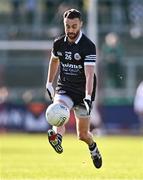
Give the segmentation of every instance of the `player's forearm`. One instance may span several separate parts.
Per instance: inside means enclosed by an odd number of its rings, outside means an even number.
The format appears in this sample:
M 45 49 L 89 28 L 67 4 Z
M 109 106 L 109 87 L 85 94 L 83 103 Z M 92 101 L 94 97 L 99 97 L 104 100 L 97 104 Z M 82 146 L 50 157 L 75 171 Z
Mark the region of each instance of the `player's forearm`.
M 90 95 L 91 97 L 93 89 L 94 74 L 94 66 L 87 66 L 89 65 L 85 66 L 85 70 L 86 82 L 86 87 L 85 91 L 87 92 L 85 92 L 87 97 L 87 95 Z
M 56 59 L 56 60 L 52 58 L 50 60 L 48 72 L 47 82 L 53 82 L 57 73 L 59 65 L 59 60 Z

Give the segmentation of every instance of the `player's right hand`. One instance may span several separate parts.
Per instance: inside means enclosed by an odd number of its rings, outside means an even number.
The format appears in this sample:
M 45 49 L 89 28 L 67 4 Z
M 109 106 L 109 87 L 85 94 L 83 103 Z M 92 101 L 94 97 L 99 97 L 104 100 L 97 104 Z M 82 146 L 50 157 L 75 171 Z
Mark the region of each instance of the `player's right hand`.
M 83 99 L 87 112 L 87 114 L 90 115 L 92 106 L 92 104 L 91 100 L 83 98 L 85 99 Z
M 90 95 L 86 95 L 86 96 L 83 100 L 84 103 L 87 111 L 87 115 L 90 115 L 92 106 L 91 96 Z
M 47 81 L 46 87 L 48 94 L 51 100 L 53 101 L 54 95 L 54 89 L 52 85 L 52 83 L 48 82 Z

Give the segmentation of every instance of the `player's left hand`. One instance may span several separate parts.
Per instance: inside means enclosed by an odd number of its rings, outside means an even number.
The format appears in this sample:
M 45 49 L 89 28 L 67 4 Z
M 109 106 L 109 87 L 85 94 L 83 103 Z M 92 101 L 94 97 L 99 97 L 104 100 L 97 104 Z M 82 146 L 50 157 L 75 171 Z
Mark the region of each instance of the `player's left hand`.
M 85 97 L 83 100 L 84 103 L 87 111 L 87 114 L 90 115 L 92 106 L 91 96 L 89 97 Z

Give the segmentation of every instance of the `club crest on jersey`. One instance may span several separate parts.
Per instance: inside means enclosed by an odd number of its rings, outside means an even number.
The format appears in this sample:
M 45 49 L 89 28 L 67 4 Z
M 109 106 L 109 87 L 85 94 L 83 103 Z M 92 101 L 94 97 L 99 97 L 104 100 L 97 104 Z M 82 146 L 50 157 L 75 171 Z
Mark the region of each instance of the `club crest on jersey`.
M 75 53 L 74 56 L 75 61 L 76 60 L 80 60 L 81 59 L 81 55 L 80 57 L 79 53 Z

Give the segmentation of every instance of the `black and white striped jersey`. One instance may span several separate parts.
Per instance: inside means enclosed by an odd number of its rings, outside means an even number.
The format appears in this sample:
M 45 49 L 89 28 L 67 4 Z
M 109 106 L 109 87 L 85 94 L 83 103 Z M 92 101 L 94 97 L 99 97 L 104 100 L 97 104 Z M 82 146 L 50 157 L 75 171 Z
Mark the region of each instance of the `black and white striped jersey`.
M 85 65 L 95 65 L 96 59 L 96 49 L 94 43 L 90 40 L 81 32 L 78 38 L 75 42 L 76 43 L 69 43 L 66 36 L 62 36 L 55 40 L 53 46 L 52 52 L 52 56 L 57 57 L 60 61 L 60 74 L 58 80 L 58 87 L 60 87 L 71 90 L 76 93 L 81 95 L 81 91 L 85 96 L 85 85 L 86 81 L 85 77 L 84 68 Z

